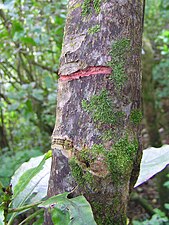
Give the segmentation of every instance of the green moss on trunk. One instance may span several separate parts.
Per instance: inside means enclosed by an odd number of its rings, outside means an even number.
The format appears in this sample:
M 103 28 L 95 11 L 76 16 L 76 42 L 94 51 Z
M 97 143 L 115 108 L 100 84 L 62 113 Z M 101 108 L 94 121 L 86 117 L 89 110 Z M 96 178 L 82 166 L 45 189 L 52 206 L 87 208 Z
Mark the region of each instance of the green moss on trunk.
M 90 0 L 84 0 L 83 4 L 82 5 L 82 16 L 86 16 L 90 14 L 92 12 L 92 8 L 94 8 L 95 13 L 98 14 L 100 13 L 101 1 L 102 0 L 92 0 L 94 1 Z
M 127 76 L 125 72 L 125 64 L 126 58 L 125 58 L 130 49 L 130 40 L 125 38 L 114 42 L 112 46 L 112 48 L 110 52 L 111 58 L 111 62 L 108 63 L 108 64 L 112 69 L 112 75 L 110 78 L 115 84 L 115 86 L 117 90 L 121 89 L 124 84 L 124 83 L 127 79 Z

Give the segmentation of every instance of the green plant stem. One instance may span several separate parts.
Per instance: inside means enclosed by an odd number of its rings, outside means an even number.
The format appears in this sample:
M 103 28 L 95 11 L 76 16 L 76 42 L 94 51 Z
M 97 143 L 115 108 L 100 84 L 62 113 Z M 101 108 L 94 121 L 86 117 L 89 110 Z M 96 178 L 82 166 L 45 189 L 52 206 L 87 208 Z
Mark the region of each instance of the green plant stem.
M 24 220 L 20 223 L 17 225 L 22 225 L 26 222 L 30 221 L 31 220 L 39 214 L 44 210 L 42 207 L 41 209 L 37 211 L 31 215 L 29 216 Z
M 9 211 L 9 213 L 13 213 L 11 216 L 9 221 L 7 225 L 12 225 L 13 223 L 13 221 L 16 215 L 17 215 L 16 212 L 19 212 L 23 210 L 29 209 L 40 204 L 42 201 L 40 201 L 40 202 L 32 204 L 17 208 L 13 209 L 9 209 L 8 213 Z
M 33 207 L 38 205 L 42 203 L 42 201 L 32 204 L 26 205 L 22 207 L 9 209 L 8 212 L 10 213 L 19 212 Z
M 138 202 L 146 211 L 151 217 L 154 213 L 155 213 L 152 206 L 146 201 L 147 200 L 141 197 L 135 192 L 131 194 L 131 200 Z

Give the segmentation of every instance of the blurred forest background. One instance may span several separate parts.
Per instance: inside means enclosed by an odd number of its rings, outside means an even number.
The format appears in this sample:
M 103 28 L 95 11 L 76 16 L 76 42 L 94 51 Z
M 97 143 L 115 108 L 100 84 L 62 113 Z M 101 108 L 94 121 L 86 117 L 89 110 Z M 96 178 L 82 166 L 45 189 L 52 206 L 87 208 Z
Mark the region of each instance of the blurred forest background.
M 10 179 L 14 172 L 23 162 L 28 161 L 31 157 L 40 155 L 46 152 L 50 149 L 50 138 L 55 122 L 55 113 L 57 93 L 57 82 L 58 76 L 57 72 L 62 43 L 63 31 L 66 15 L 66 10 L 67 0 L 54 1 L 52 0 L 7 0 L 0 3 L 0 166 L 0 181 L 5 185 L 9 184 Z M 143 61 L 143 102 L 144 114 L 142 134 L 143 138 L 143 149 L 149 146 L 160 147 L 162 144 L 169 143 L 169 0 L 149 0 L 146 2 L 143 47 L 142 51 Z M 156 204 L 156 191 L 152 198 Z M 140 192 L 147 191 L 144 187 Z M 153 192 L 157 188 L 153 186 Z

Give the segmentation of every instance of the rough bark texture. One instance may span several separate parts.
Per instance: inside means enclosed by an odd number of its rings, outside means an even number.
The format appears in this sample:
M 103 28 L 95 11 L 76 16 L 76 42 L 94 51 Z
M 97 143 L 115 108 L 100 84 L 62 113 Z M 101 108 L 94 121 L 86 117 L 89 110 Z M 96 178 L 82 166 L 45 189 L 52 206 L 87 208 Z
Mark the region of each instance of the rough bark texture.
M 78 184 L 75 195 L 80 193 L 84 194 L 91 204 L 98 225 L 121 225 L 126 224 L 126 213 L 127 201 L 129 194 L 129 189 L 133 187 L 137 177 L 141 152 L 140 150 L 139 125 L 141 118 L 141 108 L 140 97 L 141 79 L 140 72 L 143 7 L 143 1 L 118 0 L 104 1 L 97 0 L 91 1 L 73 0 L 69 0 L 69 4 L 60 67 L 60 78 L 58 88 L 58 100 L 56 122 L 52 138 L 53 160 L 49 185 L 49 196 L 71 190 Z

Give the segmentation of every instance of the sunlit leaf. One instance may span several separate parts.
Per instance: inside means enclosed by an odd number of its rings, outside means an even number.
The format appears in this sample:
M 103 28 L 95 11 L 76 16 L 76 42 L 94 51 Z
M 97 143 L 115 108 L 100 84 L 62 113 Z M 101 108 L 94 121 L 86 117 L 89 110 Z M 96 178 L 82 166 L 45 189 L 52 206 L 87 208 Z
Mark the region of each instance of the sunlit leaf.
M 44 197 L 46 196 L 50 170 L 51 164 L 51 158 L 46 159 L 46 156 L 38 156 L 40 157 L 33 158 L 29 161 L 21 165 L 21 167 L 17 170 L 12 178 L 12 181 L 11 181 L 13 189 L 13 193 L 14 197 L 13 204 L 14 207 L 18 207 L 22 205 L 29 199 L 29 202 L 39 201 L 40 200 Z
M 138 186 L 145 182 L 156 174 L 163 170 L 169 163 L 169 145 L 163 145 L 163 146 L 159 148 L 155 148 L 153 147 L 143 150 L 143 155 L 140 168 L 140 173 L 137 181 L 135 185 L 136 188 Z
M 3 223 L 4 219 L 4 211 L 0 206 L 0 225 L 4 225 L 4 221 Z
M 7 0 L 3 3 L 4 4 L 0 3 L 0 9 L 4 9 L 9 10 L 13 9 L 14 5 L 16 1 L 17 0 Z
M 15 20 L 12 22 L 12 26 L 11 33 L 12 31 L 12 35 L 13 37 L 15 33 L 19 33 L 24 31 L 22 30 L 24 30 L 22 25 L 19 21 Z
M 22 43 L 34 46 L 36 45 L 36 43 L 34 39 L 30 37 L 21 37 L 20 39 Z

